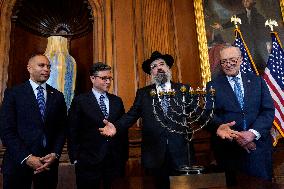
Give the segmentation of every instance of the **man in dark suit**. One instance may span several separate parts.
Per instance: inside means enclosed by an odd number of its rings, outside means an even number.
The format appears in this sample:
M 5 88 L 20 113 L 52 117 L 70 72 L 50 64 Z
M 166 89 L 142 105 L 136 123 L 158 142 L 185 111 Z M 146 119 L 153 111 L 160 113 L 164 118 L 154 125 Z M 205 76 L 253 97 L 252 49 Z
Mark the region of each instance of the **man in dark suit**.
M 150 74 L 152 79 L 153 84 L 140 89 L 137 91 L 135 100 L 130 110 L 118 121 L 114 125 L 108 121 L 105 128 L 100 129 L 103 135 L 114 135 L 117 130 L 118 135 L 122 129 L 120 128 L 130 127 L 140 118 L 142 118 L 142 164 L 144 167 L 147 174 L 156 178 L 156 187 L 165 189 L 170 187 L 169 179 L 169 175 L 175 175 L 177 170 L 183 166 L 188 165 L 187 152 L 187 144 L 184 135 L 174 131 L 181 131 L 183 128 L 179 125 L 168 119 L 167 116 L 172 118 L 171 111 L 163 106 L 163 97 L 154 97 L 158 102 L 156 108 L 152 105 L 153 101 L 153 98 L 150 93 L 154 90 L 158 94 L 163 91 L 168 91 L 173 88 L 176 92 L 175 99 L 181 103 L 182 95 L 180 89 L 182 85 L 181 83 L 177 83 L 171 82 L 171 73 L 170 69 L 173 64 L 174 60 L 172 56 L 167 54 L 164 55 L 157 51 L 152 53 L 150 58 L 143 62 L 142 67 L 145 73 Z M 176 105 L 171 104 L 171 108 L 176 109 Z M 173 118 L 181 122 L 181 121 L 178 117 Z M 159 118 L 157 119 L 156 114 Z
M 128 158 L 128 135 L 127 131 L 123 132 L 119 135 L 112 138 L 101 135 L 98 129 L 105 126 L 103 121 L 116 122 L 125 112 L 122 100 L 118 96 L 108 93 L 112 80 L 111 67 L 103 63 L 95 63 L 90 70 L 90 78 L 93 85 L 92 91 L 85 94 L 80 95 L 73 100 L 68 117 L 69 128 L 68 135 L 68 149 L 71 162 L 75 164 L 77 188 L 80 189 L 99 189 L 102 181 L 105 189 L 111 188 L 111 184 L 114 177 L 123 176 L 125 165 Z
M 220 52 L 221 59 L 220 63 L 224 74 L 220 76 L 208 83 L 208 87 L 213 87 L 216 91 L 216 98 L 215 115 L 210 127 L 219 137 L 215 138 L 216 155 L 216 159 L 218 163 L 225 171 L 227 178 L 227 185 L 235 184 L 235 178 L 236 172 L 240 172 L 268 180 L 272 180 L 272 143 L 270 131 L 274 117 L 274 105 L 268 88 L 264 80 L 260 77 L 253 74 L 244 74 L 240 72 L 240 67 L 242 60 L 241 53 L 238 47 L 226 46 Z
M 0 127 L 1 139 L 6 149 L 3 159 L 2 171 L 3 173 L 3 189 L 30 189 L 32 182 L 35 189 L 55 189 L 57 185 L 58 175 L 58 160 L 61 154 L 65 139 L 65 125 L 67 112 L 63 94 L 50 86 L 46 82 L 50 75 L 50 63 L 46 56 L 38 54 L 31 57 L 28 62 L 27 68 L 30 75 L 30 79 L 21 85 L 6 90 L 0 114 Z

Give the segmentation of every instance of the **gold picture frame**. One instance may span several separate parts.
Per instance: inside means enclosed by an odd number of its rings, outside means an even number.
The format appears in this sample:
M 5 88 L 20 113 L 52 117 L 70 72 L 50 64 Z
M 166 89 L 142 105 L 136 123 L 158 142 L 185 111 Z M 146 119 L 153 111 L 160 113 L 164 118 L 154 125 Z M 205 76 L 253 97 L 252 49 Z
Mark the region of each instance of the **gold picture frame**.
M 211 80 L 211 76 L 209 58 L 208 49 L 208 45 L 206 36 L 205 21 L 203 4 L 203 0 L 194 0 L 194 6 L 196 25 L 197 35 L 198 41 L 199 55 L 200 57 L 202 85 L 205 86 L 207 82 Z M 284 21 L 284 0 L 280 0 L 280 5 L 282 17 L 283 23 Z

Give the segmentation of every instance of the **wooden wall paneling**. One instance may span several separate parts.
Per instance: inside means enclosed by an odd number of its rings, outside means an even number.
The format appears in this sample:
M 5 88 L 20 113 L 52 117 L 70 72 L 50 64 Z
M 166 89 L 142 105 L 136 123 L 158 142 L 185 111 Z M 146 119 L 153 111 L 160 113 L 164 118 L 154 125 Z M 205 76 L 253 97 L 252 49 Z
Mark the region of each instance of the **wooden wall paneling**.
M 144 0 L 142 3 L 142 10 L 143 26 L 142 24 L 143 29 L 142 33 L 144 40 L 144 59 L 149 58 L 152 52 L 156 50 L 161 51 L 159 52 L 164 53 L 171 54 L 174 58 L 176 62 L 177 57 L 175 51 L 175 46 L 174 27 L 172 15 L 173 15 L 171 5 L 171 1 L 158 0 L 154 1 L 148 0 Z M 173 80 L 178 81 L 177 67 L 175 63 L 172 68 Z M 150 83 L 148 82 L 146 85 Z
M 35 35 L 27 31 L 16 25 L 12 29 L 11 34 L 11 44 L 10 53 L 8 73 L 9 73 L 8 78 L 8 87 L 12 87 L 13 86 L 21 83 L 29 79 L 29 75 L 26 66 L 27 68 L 27 63 L 32 54 L 39 53 L 43 54 L 45 51 L 47 43 L 47 39 L 46 38 Z
M 0 0 L 1 4 L 0 8 L 0 104 L 1 106 L 3 95 L 4 95 L 4 91 L 6 88 L 8 77 L 9 54 L 10 46 L 10 40 L 11 22 L 10 18 L 11 20 L 12 9 L 16 1 L 17 0 Z
M 194 10 L 193 4 L 193 0 L 173 0 L 173 4 L 174 12 L 176 27 L 176 32 L 178 47 L 178 56 L 180 61 L 182 82 L 186 83 L 190 83 L 194 88 L 201 85 L 200 59 L 199 58 L 198 46 L 196 28 Z
M 114 57 L 114 62 L 116 70 L 114 70 L 116 76 L 117 84 L 117 95 L 121 97 L 123 100 L 126 110 L 128 110 L 133 103 L 137 87 L 136 72 L 136 68 L 134 54 L 135 50 L 134 49 L 134 31 L 132 26 L 133 24 L 133 13 L 132 8 L 133 10 L 132 0 L 113 0 L 114 5 L 113 9 L 114 19 L 114 44 L 115 48 Z
M 145 60 L 144 53 L 144 44 L 143 25 L 142 6 L 142 4 L 143 0 L 133 0 L 133 21 L 134 39 L 134 43 L 135 53 L 134 51 L 135 60 L 134 64 L 135 64 L 137 75 L 136 73 L 137 87 L 135 88 L 140 88 L 145 86 L 146 85 L 147 77 L 148 77 L 141 68 L 142 66 L 143 61 Z

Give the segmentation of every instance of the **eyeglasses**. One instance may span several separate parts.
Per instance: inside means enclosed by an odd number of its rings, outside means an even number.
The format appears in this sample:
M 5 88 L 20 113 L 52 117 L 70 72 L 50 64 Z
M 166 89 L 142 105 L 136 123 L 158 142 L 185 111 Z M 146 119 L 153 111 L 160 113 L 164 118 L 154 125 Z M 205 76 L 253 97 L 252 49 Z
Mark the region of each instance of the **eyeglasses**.
M 224 59 L 220 60 L 220 64 L 223 65 L 228 65 L 228 64 L 232 65 L 236 65 L 240 58 L 241 57 L 231 57 L 233 58 Z
M 162 67 L 166 65 L 166 63 L 165 62 L 161 62 L 159 63 L 150 65 L 150 69 L 152 70 L 158 67 L 158 66 L 162 66 Z
M 99 78 L 105 82 L 109 80 L 112 81 L 114 80 L 112 79 L 114 78 L 105 76 L 103 77 L 99 76 L 95 76 L 93 77 L 98 77 Z

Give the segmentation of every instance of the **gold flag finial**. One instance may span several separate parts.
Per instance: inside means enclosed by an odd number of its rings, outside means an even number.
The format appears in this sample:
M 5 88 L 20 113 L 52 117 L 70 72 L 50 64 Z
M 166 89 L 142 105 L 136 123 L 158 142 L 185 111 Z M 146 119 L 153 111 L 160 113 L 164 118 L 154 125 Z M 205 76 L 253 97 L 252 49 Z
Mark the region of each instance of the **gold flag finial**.
M 274 20 L 268 19 L 270 20 L 266 20 L 265 25 L 265 27 L 268 26 L 270 27 L 271 32 L 275 31 L 273 29 L 274 26 L 278 26 L 278 22 L 277 24 L 276 20 Z
M 231 18 L 231 23 L 232 21 L 237 29 L 238 27 L 238 23 L 241 24 L 242 24 L 241 21 L 242 20 L 235 15 L 234 14 Z

